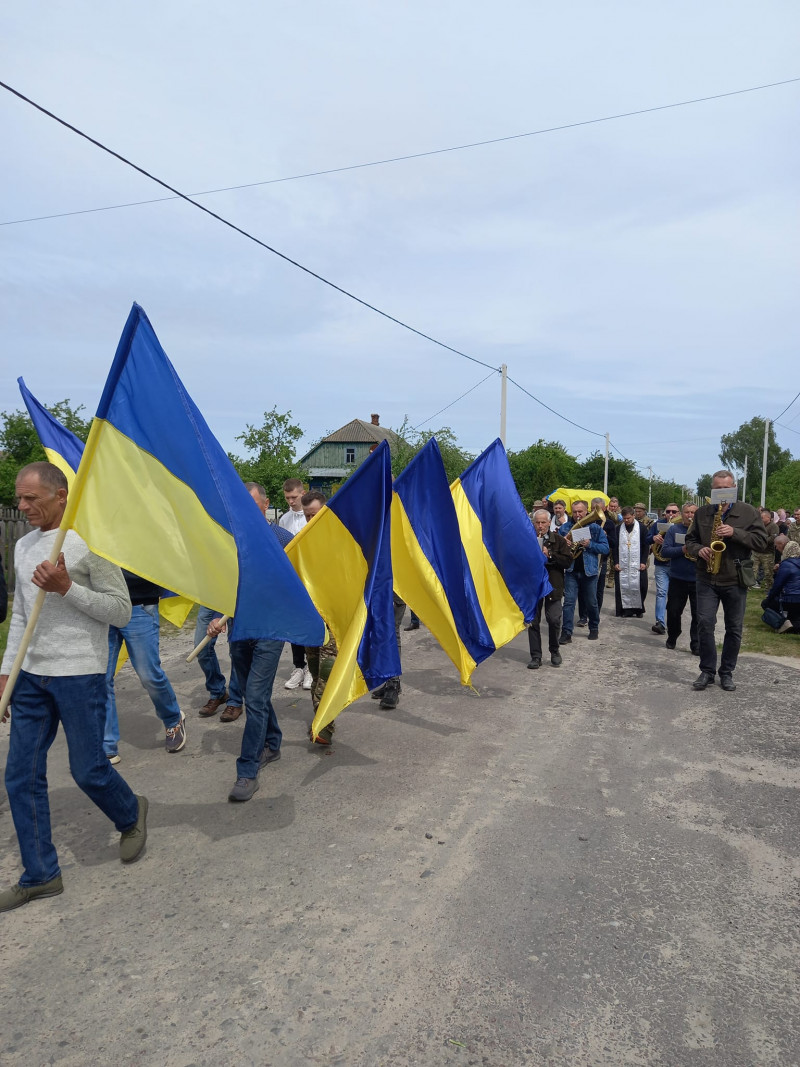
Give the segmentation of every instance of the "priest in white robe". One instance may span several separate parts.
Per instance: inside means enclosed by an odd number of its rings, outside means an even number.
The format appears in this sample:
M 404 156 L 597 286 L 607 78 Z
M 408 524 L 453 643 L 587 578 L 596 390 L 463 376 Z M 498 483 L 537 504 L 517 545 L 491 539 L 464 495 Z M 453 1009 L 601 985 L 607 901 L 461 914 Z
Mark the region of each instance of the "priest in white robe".
M 648 584 L 647 563 L 650 549 L 647 540 L 647 528 L 636 520 L 633 508 L 625 506 L 621 513 L 623 522 L 618 523 L 611 547 L 614 570 L 616 617 L 643 617 Z

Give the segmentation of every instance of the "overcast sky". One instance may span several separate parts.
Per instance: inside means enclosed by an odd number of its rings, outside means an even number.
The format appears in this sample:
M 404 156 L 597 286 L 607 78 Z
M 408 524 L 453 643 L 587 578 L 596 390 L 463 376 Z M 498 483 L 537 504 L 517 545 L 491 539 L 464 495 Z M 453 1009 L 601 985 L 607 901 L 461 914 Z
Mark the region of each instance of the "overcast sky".
M 416 328 L 509 374 L 552 408 L 611 441 L 639 466 L 688 484 L 718 466 L 719 437 L 755 415 L 775 418 L 800 388 L 798 349 L 798 202 L 800 82 L 724 99 L 420 159 L 202 197 L 203 203 L 286 254 Z M 215 4 L 142 0 L 135 5 L 28 0 L 1 14 L 2 80 L 184 192 L 274 179 L 557 126 L 798 77 L 799 7 L 795 1 L 643 3 L 435 0 Z M 94 411 L 132 300 L 142 304 L 185 385 L 224 447 L 240 451 L 234 436 L 272 407 L 291 412 L 307 434 L 301 448 L 353 418 L 379 413 L 383 425 L 451 426 L 465 448 L 477 453 L 499 433 L 500 384 L 497 374 L 431 422 L 426 421 L 490 372 L 386 321 L 180 201 L 1 226 L 2 260 L 0 411 L 19 408 L 18 374 L 44 404 L 68 397 Z M 157 186 L 0 89 L 3 154 L 0 222 L 165 196 Z M 604 441 L 570 425 L 509 385 L 507 446 L 519 450 L 542 436 L 585 458 Z M 779 443 L 800 457 L 800 400 L 777 428 Z

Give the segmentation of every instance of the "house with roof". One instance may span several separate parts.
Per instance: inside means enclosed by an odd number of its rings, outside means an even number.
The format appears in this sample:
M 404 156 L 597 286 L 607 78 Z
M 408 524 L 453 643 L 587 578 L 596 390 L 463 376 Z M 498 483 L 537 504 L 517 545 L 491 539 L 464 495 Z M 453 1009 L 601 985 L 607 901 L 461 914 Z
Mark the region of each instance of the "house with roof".
M 360 419 L 355 419 L 324 438 L 298 461 L 308 470 L 309 489 L 319 489 L 329 496 L 349 474 L 384 440 L 388 441 L 390 449 L 394 451 L 400 439 L 393 431 L 380 425 L 378 414 L 372 413 L 370 423 Z

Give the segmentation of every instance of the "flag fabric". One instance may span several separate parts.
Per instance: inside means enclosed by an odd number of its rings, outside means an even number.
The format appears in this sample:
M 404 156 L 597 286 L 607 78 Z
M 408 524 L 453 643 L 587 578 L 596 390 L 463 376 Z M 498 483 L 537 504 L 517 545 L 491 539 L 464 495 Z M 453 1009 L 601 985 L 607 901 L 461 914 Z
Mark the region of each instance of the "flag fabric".
M 573 503 L 579 500 L 585 501 L 591 512 L 591 500 L 597 498 L 602 498 L 604 502 L 604 507 L 608 506 L 609 498 L 604 492 L 590 489 L 572 489 L 563 487 L 556 489 L 553 493 L 548 494 L 547 499 L 553 501 L 561 499 L 565 502 L 568 511 L 570 511 Z
M 71 489 L 84 449 L 84 443 L 53 416 L 33 395 L 20 377 L 18 383 L 22 397 L 48 459 L 63 472 Z M 193 601 L 176 595 L 165 589 L 161 595 L 159 603 L 160 615 L 178 628 L 182 627 L 193 605 Z M 127 659 L 127 651 L 123 641 L 116 669 L 118 671 Z
M 495 651 L 495 644 L 484 616 L 461 539 L 458 520 L 437 440 L 431 438 L 394 482 L 391 523 L 392 562 L 394 589 L 427 626 L 459 672 L 462 684 L 468 685 L 475 667 Z
M 230 639 L 270 638 L 312 645 L 322 643 L 325 627 L 285 555 L 231 463 L 178 378 L 141 306 L 134 303 L 121 337 L 61 525 L 76 530 L 94 552 L 178 594 L 234 618 Z
M 71 486 L 84 449 L 84 444 L 78 437 L 59 422 L 28 390 L 21 376 L 17 380 L 22 397 L 48 460 L 60 469 Z
M 516 489 L 502 442 L 498 438 L 450 485 L 463 543 L 482 610 L 496 647 L 502 647 L 534 619 L 536 603 L 552 589 L 547 576 L 545 560 L 533 527 Z
M 324 507 L 295 535 L 285 551 L 337 643 L 337 655 L 312 725 L 313 738 L 353 701 L 401 672 L 394 622 L 390 549 L 391 467 L 389 446 L 384 440 L 347 480 Z M 321 647 L 321 640 L 304 644 Z

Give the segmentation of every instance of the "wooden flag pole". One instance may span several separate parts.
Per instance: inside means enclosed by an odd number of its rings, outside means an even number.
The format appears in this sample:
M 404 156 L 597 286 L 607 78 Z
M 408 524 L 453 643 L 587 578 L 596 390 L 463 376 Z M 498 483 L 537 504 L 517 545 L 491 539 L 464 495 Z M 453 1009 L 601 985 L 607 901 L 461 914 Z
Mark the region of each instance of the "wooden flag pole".
M 208 633 L 186 658 L 186 662 L 189 663 L 196 659 L 198 655 L 207 645 L 213 638 Z M 229 620 L 229 616 L 222 615 L 217 621 L 222 624 L 227 622 Z
M 15 683 L 19 674 L 36 626 L 47 594 L 44 589 L 39 589 L 36 599 L 24 632 L 3 693 L 0 699 L 0 722 L 5 718 Z M 67 530 L 63 528 L 59 528 L 49 559 L 51 565 L 56 565 L 63 546 Z

